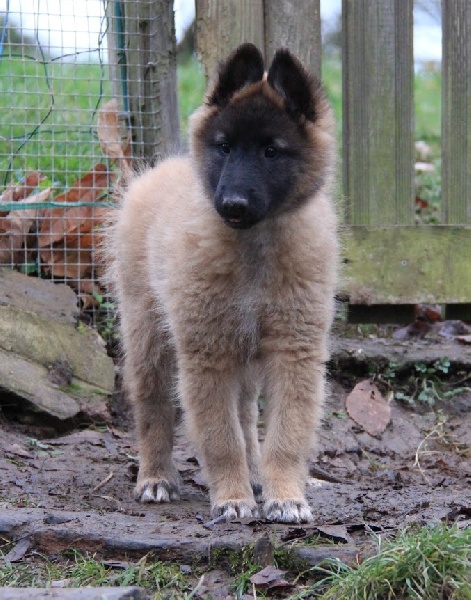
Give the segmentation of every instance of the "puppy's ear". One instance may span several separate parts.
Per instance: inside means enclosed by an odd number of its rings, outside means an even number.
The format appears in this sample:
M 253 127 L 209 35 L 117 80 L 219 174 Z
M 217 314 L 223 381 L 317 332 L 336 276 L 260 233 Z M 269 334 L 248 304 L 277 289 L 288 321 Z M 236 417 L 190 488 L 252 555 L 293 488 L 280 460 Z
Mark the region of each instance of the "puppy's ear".
M 304 68 L 300 61 L 295 57 L 286 49 L 279 49 L 275 54 L 273 61 L 268 72 L 268 82 L 273 89 L 284 99 L 286 110 L 292 117 L 298 117 L 302 115 L 311 121 L 315 121 L 316 117 L 315 97 L 320 90 L 320 82 L 315 78 L 310 76 Z
M 262 80 L 264 72 L 263 58 L 256 46 L 250 43 L 245 43 L 238 47 L 219 68 L 214 85 L 211 91 L 208 95 L 207 103 L 223 107 L 226 105 L 234 93 L 246 85 L 252 83 Z

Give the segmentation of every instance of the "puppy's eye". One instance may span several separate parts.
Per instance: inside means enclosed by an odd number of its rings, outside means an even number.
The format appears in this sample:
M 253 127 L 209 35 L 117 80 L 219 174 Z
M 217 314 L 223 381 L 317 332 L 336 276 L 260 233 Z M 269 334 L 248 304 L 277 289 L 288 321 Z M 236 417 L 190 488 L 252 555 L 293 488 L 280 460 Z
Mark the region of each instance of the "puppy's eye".
M 277 154 L 277 149 L 273 146 L 268 146 L 265 150 L 265 157 L 270 158 L 274 158 Z
M 226 154 L 229 154 L 230 152 L 230 145 L 226 142 L 224 142 L 219 145 L 219 146 L 222 152 Z

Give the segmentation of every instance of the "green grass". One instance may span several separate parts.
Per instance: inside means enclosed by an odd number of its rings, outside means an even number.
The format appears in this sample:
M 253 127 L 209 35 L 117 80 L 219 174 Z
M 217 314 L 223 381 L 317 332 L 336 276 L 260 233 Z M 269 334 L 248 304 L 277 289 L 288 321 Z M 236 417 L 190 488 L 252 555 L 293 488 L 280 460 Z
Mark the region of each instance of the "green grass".
M 414 81 L 414 99 L 415 121 L 415 140 L 425 140 L 431 147 L 436 159 L 440 153 L 439 149 L 441 136 L 441 71 L 437 68 L 431 68 L 428 70 L 422 70 L 416 73 Z
M 350 567 L 338 562 L 331 561 L 327 568 L 335 571 L 322 580 L 321 585 L 328 587 L 320 597 L 324 600 L 446 600 L 471 600 L 471 530 L 461 529 L 439 525 L 435 527 L 425 527 L 415 533 L 406 531 L 400 532 L 394 540 L 378 545 L 378 554 L 368 558 L 356 568 Z M 318 584 L 292 598 L 308 597 L 320 588 Z
M 204 96 L 206 85 L 204 74 L 200 65 L 194 57 L 180 63 L 177 70 L 178 86 L 179 107 L 182 135 L 185 136 L 187 131 L 189 117 L 202 102 Z
M 154 594 L 154 598 L 174 598 L 184 599 L 191 596 L 191 590 L 195 587 L 181 570 L 178 564 L 172 564 L 154 560 L 149 554 L 145 556 L 137 562 L 117 563 L 113 566 L 99 561 L 94 556 L 71 550 L 65 554 L 69 556 L 53 561 L 42 555 L 35 553 L 30 559 L 14 564 L 3 561 L 0 552 L 0 587 L 51 587 L 51 582 L 62 582 L 65 587 L 70 588 L 89 586 L 97 587 L 110 586 L 139 586 Z
M 29 171 L 40 169 L 49 180 L 46 184 L 59 188 L 71 186 L 75 179 L 81 177 L 97 162 L 104 159 L 94 130 L 96 123 L 96 109 L 100 99 L 105 103 L 111 96 L 111 87 L 107 79 L 107 72 L 97 64 L 90 65 L 65 63 L 53 63 L 45 66 L 35 61 L 4 57 L 0 65 L 0 189 L 8 177 L 9 170 L 19 180 Z

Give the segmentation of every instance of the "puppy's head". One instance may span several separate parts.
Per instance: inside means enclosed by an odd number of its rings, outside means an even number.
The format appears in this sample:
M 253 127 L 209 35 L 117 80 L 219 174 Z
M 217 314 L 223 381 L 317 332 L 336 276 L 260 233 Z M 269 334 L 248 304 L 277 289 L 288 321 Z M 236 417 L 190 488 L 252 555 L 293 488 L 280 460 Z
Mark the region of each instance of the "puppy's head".
M 220 67 L 207 93 L 205 103 L 193 116 L 191 122 L 191 147 L 206 190 L 218 212 L 228 226 L 238 229 L 250 228 L 266 218 L 292 208 L 315 194 L 325 181 L 330 143 L 319 134 L 326 127 L 324 121 L 331 121 L 330 110 L 319 82 L 308 74 L 298 59 L 287 50 L 278 50 L 266 74 L 262 55 L 254 45 L 246 43 L 236 49 Z

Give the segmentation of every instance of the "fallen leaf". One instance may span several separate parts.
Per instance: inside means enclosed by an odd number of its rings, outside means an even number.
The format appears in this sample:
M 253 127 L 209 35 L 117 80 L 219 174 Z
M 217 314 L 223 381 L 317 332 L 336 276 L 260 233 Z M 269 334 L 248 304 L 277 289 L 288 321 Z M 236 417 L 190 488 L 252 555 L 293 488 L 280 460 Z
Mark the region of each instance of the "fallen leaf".
M 418 196 L 416 196 L 415 201 L 416 207 L 422 209 L 428 208 L 429 205 L 427 201 L 423 199 Z
M 421 304 L 415 305 L 414 310 L 415 315 L 415 319 L 426 321 L 431 323 L 441 321 L 442 317 L 441 309 L 440 305 L 434 304 L 429 304 L 423 303 Z
M 18 542 L 11 551 L 6 554 L 3 558 L 5 562 L 17 562 L 21 560 L 24 556 L 28 550 L 31 545 L 31 541 L 27 536 Z
M 432 330 L 433 324 L 423 320 L 417 319 L 412 323 L 393 332 L 393 338 L 402 340 L 411 337 L 423 337 Z
M 99 246 L 101 235 L 97 228 L 104 222 L 108 213 L 107 209 L 99 204 L 98 200 L 104 189 L 108 189 L 115 177 L 104 164 L 99 163 L 88 173 L 83 177 L 75 182 L 71 189 L 55 198 L 56 202 L 72 203 L 71 208 L 57 208 L 47 209 L 41 212 L 41 225 L 38 237 L 38 245 L 40 249 L 40 256 L 43 263 L 43 273 L 58 277 L 76 280 L 93 277 L 97 261 L 94 249 Z M 96 206 L 72 206 L 80 202 L 97 203 Z
M 86 279 L 82 278 L 75 282 L 70 282 L 71 287 L 76 291 L 81 301 L 82 310 L 94 309 L 98 308 L 100 304 L 97 298 L 98 297 L 103 295 L 103 291 L 97 283 L 91 279 Z M 96 258 L 94 253 L 92 260 L 94 260 L 96 265 Z M 96 269 L 94 274 L 97 274 Z
M 453 338 L 457 336 L 465 336 L 471 334 L 471 329 L 463 322 L 459 320 L 447 320 L 440 324 L 439 334 L 444 337 Z
M 84 233 L 89 233 L 102 223 L 105 213 L 103 208 L 97 203 L 97 207 L 89 206 L 80 206 L 68 208 L 58 208 L 46 209 L 41 212 L 42 223 L 40 228 L 38 246 L 42 249 L 64 240 L 67 235 L 69 243 L 71 238 Z M 99 162 L 83 177 L 75 181 L 71 189 L 55 198 L 55 202 L 71 203 L 86 202 L 96 202 L 104 189 L 108 189 L 113 180 L 113 174 L 108 171 L 107 166 Z
M 69 235 L 64 237 L 64 243 L 60 244 L 41 250 L 40 254 L 41 258 L 44 263 L 43 270 L 46 274 L 52 274 L 57 277 L 65 277 L 78 280 L 84 278 L 88 278 L 92 275 L 95 264 L 95 252 L 97 232 L 91 234 L 87 234 Z M 100 211 L 97 207 L 96 211 Z M 105 211 L 103 207 L 101 210 Z
M 278 569 L 271 565 L 268 565 L 263 569 L 250 577 L 250 581 L 256 588 L 269 589 L 279 587 L 289 587 L 292 585 L 282 577 L 286 574 L 286 572 Z
M 22 448 L 20 444 L 15 443 L 3 449 L 6 454 L 12 454 L 23 458 L 27 458 L 31 459 L 35 457 L 29 452 Z
M 281 535 L 280 539 L 284 542 L 292 541 L 292 540 L 307 537 L 308 533 L 312 533 L 312 529 L 307 529 L 303 527 L 290 527 Z
M 1 210 L 1 203 L 8 202 L 17 201 L 25 198 L 33 192 L 45 178 L 39 171 L 34 171 L 27 174 L 23 181 L 8 184 L 0 196 L 0 212 Z M 4 211 L 3 214 L 7 214 Z
M 345 525 L 341 524 L 337 525 L 332 525 L 316 526 L 317 530 L 322 534 L 336 541 L 341 541 L 347 543 L 351 542 L 351 538 L 349 534 Z
M 20 262 L 20 257 L 27 237 L 37 218 L 40 211 L 35 209 L 18 210 L 10 211 L 6 216 L 0 217 L 0 263 L 15 263 Z M 38 203 L 46 201 L 49 197 L 51 192 L 51 188 L 48 188 L 17 202 L 19 208 L 22 203 Z
M 97 120 L 97 132 L 102 152 L 113 161 L 117 163 L 121 171 L 126 171 L 129 167 L 128 159 L 130 155 L 130 136 L 128 131 L 123 137 L 122 126 L 119 120 L 118 109 L 118 104 L 116 98 L 113 98 L 99 108 Z
M 274 545 L 267 532 L 263 535 L 257 539 L 254 545 L 253 554 L 253 560 L 254 564 L 264 567 L 274 564 Z
M 376 386 L 367 379 L 358 383 L 347 397 L 346 404 L 346 409 L 350 417 L 368 433 L 373 436 L 383 433 L 390 420 L 391 416 L 391 407 L 387 404 Z

